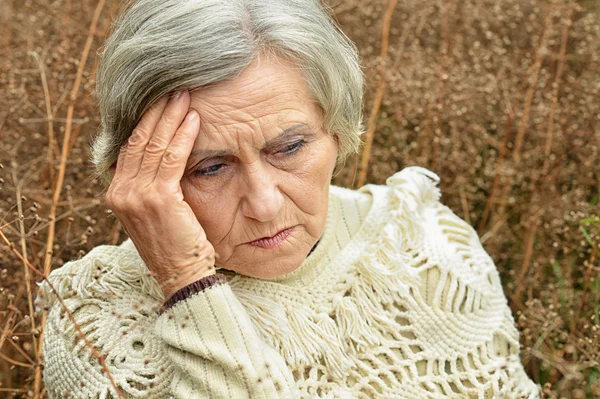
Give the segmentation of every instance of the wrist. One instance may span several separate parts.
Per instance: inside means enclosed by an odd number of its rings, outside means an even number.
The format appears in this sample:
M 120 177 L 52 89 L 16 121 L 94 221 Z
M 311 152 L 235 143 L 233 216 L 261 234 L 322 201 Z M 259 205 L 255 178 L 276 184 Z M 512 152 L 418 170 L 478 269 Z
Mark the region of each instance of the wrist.
M 197 269 L 192 272 L 180 273 L 178 275 L 174 275 L 160 284 L 162 289 L 164 298 L 167 299 L 171 297 L 174 293 L 183 288 L 205 277 L 217 274 L 216 273 L 215 268 L 211 266 L 207 269 Z
M 225 275 L 216 273 L 204 277 L 175 291 L 173 294 L 166 298 L 159 312 L 160 315 L 172 307 L 179 302 L 187 299 L 194 295 L 214 286 L 226 283 L 227 279 Z

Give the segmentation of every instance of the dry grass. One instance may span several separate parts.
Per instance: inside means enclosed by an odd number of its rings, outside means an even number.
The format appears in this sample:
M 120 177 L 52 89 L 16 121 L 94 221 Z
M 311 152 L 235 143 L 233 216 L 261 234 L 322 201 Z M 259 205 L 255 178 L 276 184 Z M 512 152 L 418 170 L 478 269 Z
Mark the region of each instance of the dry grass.
M 600 239 L 600 167 L 600 7 L 596 1 L 491 0 L 439 1 L 337 0 L 329 2 L 345 32 L 359 45 L 368 82 L 365 113 L 373 145 L 361 156 L 349 161 L 335 183 L 353 187 L 364 180 L 379 184 L 402 167 L 415 164 L 429 167 L 441 175 L 444 201 L 478 230 L 483 243 L 498 265 L 521 335 L 523 361 L 530 376 L 544 387 L 548 398 L 600 398 L 600 284 L 598 258 Z M 96 54 L 118 2 L 57 0 L 53 2 L 4 0 L 0 7 L 0 199 L 0 397 L 44 397 L 40 360 L 44 318 L 34 314 L 33 303 L 37 283 L 53 268 L 78 257 L 100 243 L 116 243 L 126 238 L 118 225 L 105 218 L 100 183 L 89 178 L 88 143 L 98 127 L 98 117 L 93 100 Z

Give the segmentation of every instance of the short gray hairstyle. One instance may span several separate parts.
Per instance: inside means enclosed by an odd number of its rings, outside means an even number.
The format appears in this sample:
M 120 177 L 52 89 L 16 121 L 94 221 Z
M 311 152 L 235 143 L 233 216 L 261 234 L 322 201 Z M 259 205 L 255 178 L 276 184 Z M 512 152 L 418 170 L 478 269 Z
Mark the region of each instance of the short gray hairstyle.
M 100 132 L 91 144 L 92 162 L 95 167 L 95 175 L 109 184 L 111 180 L 110 166 L 117 160 L 120 148 L 126 142 L 145 111 L 162 96 L 178 89 L 194 90 L 232 78 L 239 74 L 261 54 L 272 54 L 286 57 L 301 71 L 311 93 L 322 108 L 324 116 L 324 128 L 339 141 L 338 162 L 342 162 L 350 155 L 358 151 L 363 127 L 362 115 L 363 77 L 356 47 L 339 28 L 323 4 L 317 0 L 137 0 L 129 3 L 114 21 L 109 36 L 100 52 L 100 62 L 96 77 L 96 92 L 101 121 Z

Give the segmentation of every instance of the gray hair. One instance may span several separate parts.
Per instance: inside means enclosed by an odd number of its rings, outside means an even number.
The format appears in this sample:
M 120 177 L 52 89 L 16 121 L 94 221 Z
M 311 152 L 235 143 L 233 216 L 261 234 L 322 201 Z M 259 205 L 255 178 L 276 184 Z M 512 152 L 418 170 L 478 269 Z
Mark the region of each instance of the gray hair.
M 108 184 L 111 179 L 109 168 L 117 160 L 120 148 L 127 140 L 144 112 L 160 97 L 177 89 L 194 90 L 235 77 L 261 54 L 266 53 L 283 56 L 291 61 L 302 73 L 311 93 L 322 108 L 324 116 L 324 128 L 339 141 L 338 163 L 357 151 L 363 131 L 362 116 L 363 77 L 356 48 L 335 23 L 319 0 L 138 0 L 130 3 L 113 22 L 112 31 L 100 54 L 100 62 L 96 78 L 96 92 L 101 120 L 100 133 L 92 142 L 92 161 L 95 167 L 95 175 Z

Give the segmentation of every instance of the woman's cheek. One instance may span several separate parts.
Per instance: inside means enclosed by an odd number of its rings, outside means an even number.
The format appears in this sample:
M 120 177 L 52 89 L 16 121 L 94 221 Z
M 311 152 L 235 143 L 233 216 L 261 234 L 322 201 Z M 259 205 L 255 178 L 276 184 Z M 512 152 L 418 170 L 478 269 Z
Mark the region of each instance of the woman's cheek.
M 212 175 L 202 175 L 197 172 L 194 172 L 187 177 L 186 186 L 191 191 L 193 191 L 198 198 L 199 202 L 205 202 L 212 201 L 221 197 L 223 192 L 231 182 L 236 172 L 236 167 L 228 164 L 217 173 Z M 184 186 L 182 182 L 182 190 Z
M 227 255 L 222 252 L 226 249 L 225 246 L 229 242 L 228 235 L 232 233 L 235 229 L 234 223 L 235 217 L 231 209 L 231 204 L 224 202 L 217 206 L 206 206 L 198 218 L 198 219 L 204 230 L 208 241 L 215 246 L 215 250 L 221 255 Z
M 320 174 L 323 172 L 322 168 L 326 166 L 324 162 L 321 146 L 319 142 L 315 142 L 309 144 L 296 155 L 290 159 L 286 166 L 288 171 L 292 174 L 296 175 L 297 178 L 305 178 L 314 175 L 315 173 Z
M 219 226 L 223 227 L 224 223 L 218 223 L 219 218 L 223 221 L 227 220 L 228 210 L 227 202 L 222 200 L 227 197 L 220 194 L 218 190 L 213 187 L 202 187 L 202 184 L 189 182 L 182 186 L 182 190 L 184 195 L 184 199 L 189 205 L 211 242 L 219 233 Z
M 314 189 L 319 189 L 326 188 L 328 189 L 330 177 L 332 171 L 330 157 L 326 152 L 325 149 L 319 149 L 310 154 L 313 155 L 302 164 L 302 173 L 310 178 L 311 182 L 315 185 Z

